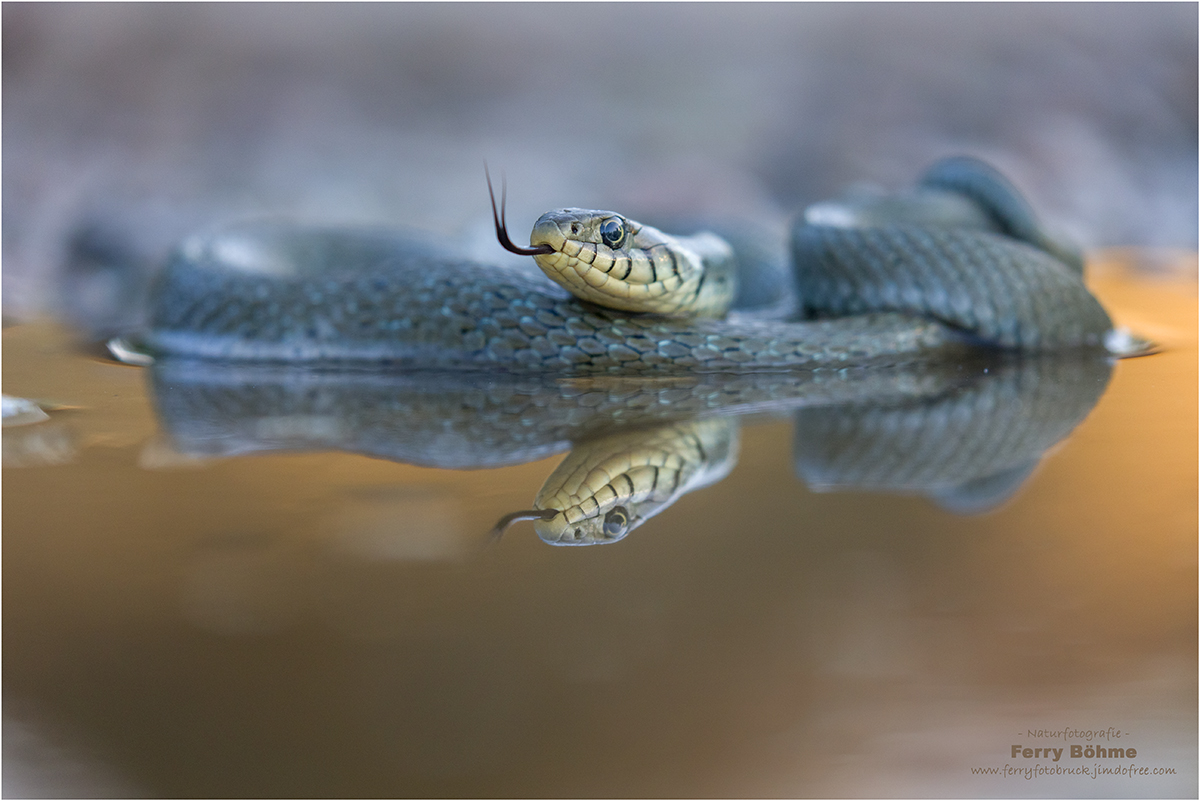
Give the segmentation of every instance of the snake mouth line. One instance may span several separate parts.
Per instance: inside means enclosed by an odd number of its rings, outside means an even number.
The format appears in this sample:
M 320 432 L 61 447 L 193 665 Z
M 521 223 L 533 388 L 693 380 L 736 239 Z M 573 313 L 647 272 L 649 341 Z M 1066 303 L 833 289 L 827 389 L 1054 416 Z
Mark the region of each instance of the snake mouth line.
M 502 194 L 500 206 L 498 212 L 490 175 L 485 164 L 485 172 L 493 214 L 493 219 L 498 240 L 502 247 L 509 251 L 519 255 L 544 255 L 556 252 L 553 248 L 546 244 L 528 248 L 522 248 L 513 243 L 507 231 L 505 215 L 506 199 L 506 178 L 502 173 Z

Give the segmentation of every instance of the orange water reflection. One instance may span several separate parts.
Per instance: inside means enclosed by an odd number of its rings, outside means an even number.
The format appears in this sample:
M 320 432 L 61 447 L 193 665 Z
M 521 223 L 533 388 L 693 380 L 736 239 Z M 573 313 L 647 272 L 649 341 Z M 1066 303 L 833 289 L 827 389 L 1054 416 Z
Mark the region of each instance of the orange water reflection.
M 70 405 L 46 423 L 4 433 L 4 686 L 7 715 L 75 760 L 81 785 L 154 795 L 1160 796 L 1196 794 L 1197 494 L 1197 308 L 1194 256 L 1179 256 L 1157 277 L 1131 271 L 1145 255 L 1115 252 L 1097 263 L 1092 284 L 1118 321 L 1162 343 L 1162 354 L 1119 363 L 1098 406 L 1005 507 L 979 516 L 955 516 L 920 498 L 808 490 L 792 474 L 790 424 L 780 419 L 744 428 L 740 462 L 727 479 L 689 496 L 615 547 L 554 550 L 520 529 L 490 547 L 484 535 L 501 513 L 525 507 L 560 457 L 488 471 L 442 471 L 335 453 L 204 460 L 180 455 L 157 432 L 140 371 L 74 356 L 55 329 L 33 326 L 4 331 L 4 391 Z M 1012 744 L 1063 745 L 1027 732 L 1060 728 L 1120 728 L 1147 767 L 1172 767 L 1176 774 L 1120 779 L 981 777 L 970 768 L 1038 762 L 1010 757 Z

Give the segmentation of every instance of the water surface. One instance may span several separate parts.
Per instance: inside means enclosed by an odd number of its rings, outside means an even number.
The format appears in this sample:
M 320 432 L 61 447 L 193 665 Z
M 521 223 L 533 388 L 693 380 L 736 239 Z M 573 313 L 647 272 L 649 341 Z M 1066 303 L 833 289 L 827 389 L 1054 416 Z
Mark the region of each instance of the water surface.
M 1150 358 L 1049 367 L 985 363 L 878 374 L 655 385 L 603 382 L 425 384 L 410 377 L 235 375 L 193 367 L 171 373 L 118 365 L 88 355 L 62 327 L 37 323 L 4 329 L 4 393 L 41 401 L 51 419 L 3 430 L 5 794 L 204 796 L 625 796 L 1194 796 L 1197 791 L 1197 368 L 1195 256 L 1152 258 L 1153 253 L 1109 252 L 1092 265 L 1091 283 L 1116 320 L 1164 346 Z M 692 421 L 718 430 L 727 446 L 705 480 L 616 543 L 580 548 L 549 547 L 518 522 L 496 543 L 487 533 L 501 515 L 526 508 L 576 440 L 633 435 Z M 971 770 L 1056 764 L 1012 755 L 1012 745 L 1069 748 L 1070 744 L 1134 746 L 1136 766 L 1175 772 L 1121 777 L 985 775 Z M 1058 766 L 1115 765 L 1066 754 Z

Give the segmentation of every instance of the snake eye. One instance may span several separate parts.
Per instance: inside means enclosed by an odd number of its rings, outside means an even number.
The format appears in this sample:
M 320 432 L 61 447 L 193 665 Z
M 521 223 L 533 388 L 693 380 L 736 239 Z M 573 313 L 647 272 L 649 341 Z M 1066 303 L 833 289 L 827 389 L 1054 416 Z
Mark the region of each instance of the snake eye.
M 611 538 L 615 538 L 620 536 L 624 533 L 628 523 L 628 514 L 626 508 L 619 506 L 611 510 L 605 517 L 603 527 L 603 531 L 606 537 Z
M 619 248 L 625 237 L 626 232 L 622 221 L 618 218 L 613 217 L 605 221 L 600 225 L 599 230 L 603 243 L 613 249 Z

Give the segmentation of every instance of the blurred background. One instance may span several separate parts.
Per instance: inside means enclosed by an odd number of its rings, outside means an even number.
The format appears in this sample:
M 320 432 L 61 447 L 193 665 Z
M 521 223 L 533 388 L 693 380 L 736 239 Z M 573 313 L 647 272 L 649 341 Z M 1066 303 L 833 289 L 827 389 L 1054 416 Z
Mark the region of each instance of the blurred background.
M 539 213 L 560 206 L 609 207 L 636 214 L 752 214 L 779 219 L 856 181 L 903 186 L 940 155 L 967 151 L 990 159 L 1010 175 L 1057 227 L 1089 246 L 1144 245 L 1194 249 L 1197 241 L 1197 6 L 1178 4 L 535 4 L 53 4 L 7 4 L 3 10 L 3 302 L 10 322 L 50 312 L 97 331 L 130 324 L 144 277 L 185 233 L 235 218 L 284 215 L 316 220 L 414 225 L 466 242 L 481 235 L 492 259 L 483 160 L 510 177 L 510 220 L 518 238 Z

